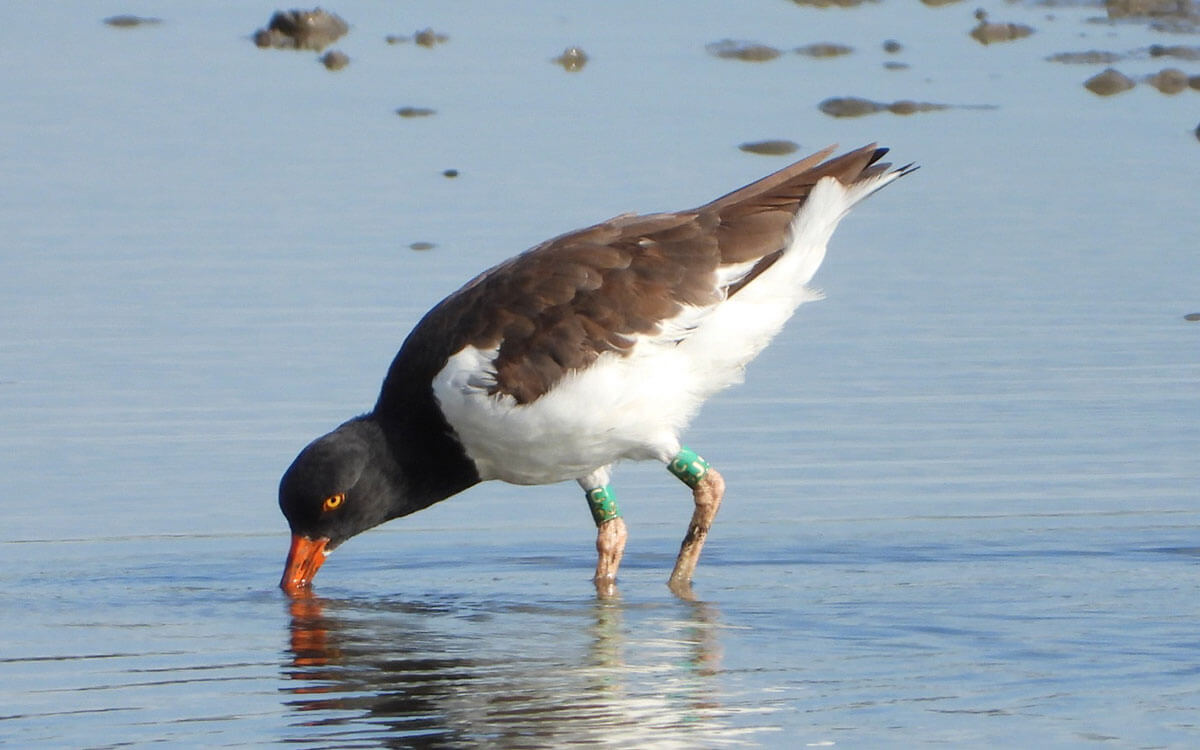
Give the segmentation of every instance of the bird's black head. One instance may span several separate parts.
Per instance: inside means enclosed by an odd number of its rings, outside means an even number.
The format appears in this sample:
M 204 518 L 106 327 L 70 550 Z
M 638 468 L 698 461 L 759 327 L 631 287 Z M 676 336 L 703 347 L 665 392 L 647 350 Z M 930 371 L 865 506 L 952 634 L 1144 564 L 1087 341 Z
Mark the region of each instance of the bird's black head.
M 281 587 L 293 594 L 308 587 L 328 552 L 349 538 L 396 516 L 403 502 L 387 443 L 378 425 L 368 418 L 356 418 L 306 446 L 281 478 L 278 501 L 292 531 L 292 543 Z

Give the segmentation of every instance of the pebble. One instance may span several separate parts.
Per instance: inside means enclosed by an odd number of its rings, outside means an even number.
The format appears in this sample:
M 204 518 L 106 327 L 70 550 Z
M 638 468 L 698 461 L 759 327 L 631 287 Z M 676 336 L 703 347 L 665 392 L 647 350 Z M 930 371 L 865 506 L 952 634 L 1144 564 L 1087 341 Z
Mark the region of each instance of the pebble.
M 1121 93 L 1130 89 L 1136 85 L 1133 80 L 1113 68 L 1108 68 L 1084 82 L 1084 86 L 1090 91 L 1100 96 L 1109 96 Z
M 979 24 L 969 32 L 971 36 L 984 45 L 1015 40 L 1030 36 L 1035 30 L 1031 27 L 1023 24 L 1005 23 L 991 23 L 982 18 Z
M 1190 13 L 1191 0 L 1106 0 L 1106 10 L 1109 18 L 1119 18 L 1145 16 L 1168 17 L 1172 16 L 1185 17 Z
M 343 53 L 337 50 L 331 50 L 319 58 L 321 63 L 328 69 L 332 71 L 340 70 L 348 65 L 350 61 L 349 57 Z
M 714 56 L 725 59 L 735 59 L 752 62 L 763 62 L 772 60 L 783 54 L 780 50 L 770 46 L 754 42 L 727 39 L 707 44 L 706 51 Z
M 1166 68 L 1157 73 L 1146 78 L 1145 82 L 1156 88 L 1162 93 L 1170 95 L 1178 94 L 1188 88 L 1189 80 L 1188 75 L 1181 70 L 1173 68 Z
M 866 99 L 855 97 L 834 97 L 823 101 L 818 105 L 821 112 L 834 117 L 857 117 L 875 113 L 886 109 L 888 105 L 883 105 Z
M 278 11 L 272 16 L 267 27 L 257 31 L 254 36 L 255 44 L 261 48 L 299 49 L 320 51 L 348 32 L 349 28 L 346 22 L 335 14 L 317 8 L 311 11 L 298 10 Z
M 949 105 L 921 102 L 917 102 L 909 100 L 900 100 L 886 106 L 889 112 L 900 115 L 908 115 L 920 112 L 937 111 L 949 109 Z
M 559 65 L 568 72 L 577 72 L 583 69 L 589 59 L 587 54 L 580 47 L 572 46 L 567 48 L 557 57 L 553 59 L 553 62 Z
M 450 37 L 446 34 L 434 31 L 431 27 L 417 31 L 410 35 L 402 35 L 390 34 L 385 37 L 385 41 L 390 45 L 403 44 L 411 41 L 415 43 L 419 46 L 430 48 L 448 41 Z
M 857 97 L 837 97 L 823 100 L 819 106 L 821 112 L 834 117 L 858 117 L 879 112 L 886 111 L 899 115 L 908 115 L 920 112 L 940 111 L 950 109 L 952 105 L 908 100 L 900 100 L 890 103 L 877 102 Z M 986 105 L 977 105 L 971 108 L 987 108 Z
M 1200 59 L 1200 47 L 1190 47 L 1179 45 L 1167 46 L 1155 44 L 1149 46 L 1146 50 L 1151 57 L 1174 57 L 1179 59 L 1195 61 Z
M 851 46 L 835 43 L 823 42 L 821 43 L 815 43 L 796 48 L 794 51 L 799 54 L 815 58 L 831 58 L 851 54 L 854 50 Z
M 1107 64 L 1124 59 L 1126 55 L 1119 53 L 1095 50 L 1080 52 L 1063 52 L 1046 57 L 1047 61 L 1069 64 Z
M 130 28 L 145 25 L 156 25 L 162 23 L 162 19 L 153 17 L 143 17 L 132 15 L 123 14 L 113 16 L 103 19 L 103 23 L 110 26 L 120 28 Z
M 431 48 L 438 44 L 445 43 L 450 38 L 445 34 L 436 32 L 431 28 L 427 28 L 414 33 L 413 40 L 417 45 Z
M 784 155 L 792 153 L 798 150 L 798 144 L 792 141 L 784 139 L 771 139 L 759 141 L 743 143 L 739 145 L 739 149 L 746 152 L 763 155 Z

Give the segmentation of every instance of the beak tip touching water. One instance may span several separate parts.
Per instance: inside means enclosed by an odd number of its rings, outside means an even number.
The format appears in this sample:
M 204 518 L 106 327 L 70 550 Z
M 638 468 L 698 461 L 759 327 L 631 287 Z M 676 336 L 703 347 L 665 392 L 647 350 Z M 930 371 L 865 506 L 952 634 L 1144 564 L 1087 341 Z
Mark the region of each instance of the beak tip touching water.
M 312 582 L 328 553 L 327 546 L 328 538 L 311 539 L 299 534 L 293 534 L 284 572 L 279 587 L 290 596 L 297 596 L 311 591 Z

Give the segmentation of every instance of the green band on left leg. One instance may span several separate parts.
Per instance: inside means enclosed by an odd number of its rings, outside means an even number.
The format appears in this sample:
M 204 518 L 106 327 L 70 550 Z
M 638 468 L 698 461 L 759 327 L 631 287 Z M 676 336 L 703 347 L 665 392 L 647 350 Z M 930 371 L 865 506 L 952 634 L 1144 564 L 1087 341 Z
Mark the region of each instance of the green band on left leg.
M 599 526 L 608 521 L 618 518 L 621 514 L 616 502 L 614 494 L 609 486 L 605 486 L 587 491 L 586 495 L 590 510 L 596 525 Z
M 694 489 L 707 473 L 710 468 L 708 462 L 693 451 L 682 446 L 680 450 L 668 465 L 669 471 L 690 487 Z

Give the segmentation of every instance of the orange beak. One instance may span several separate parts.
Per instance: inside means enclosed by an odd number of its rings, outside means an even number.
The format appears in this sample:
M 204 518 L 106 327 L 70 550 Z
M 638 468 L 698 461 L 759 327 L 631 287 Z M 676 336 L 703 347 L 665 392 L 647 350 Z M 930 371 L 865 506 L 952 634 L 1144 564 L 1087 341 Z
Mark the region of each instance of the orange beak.
M 311 539 L 294 533 L 280 586 L 289 596 L 296 596 L 311 588 L 312 581 L 328 553 L 326 547 L 329 539 L 325 538 Z

